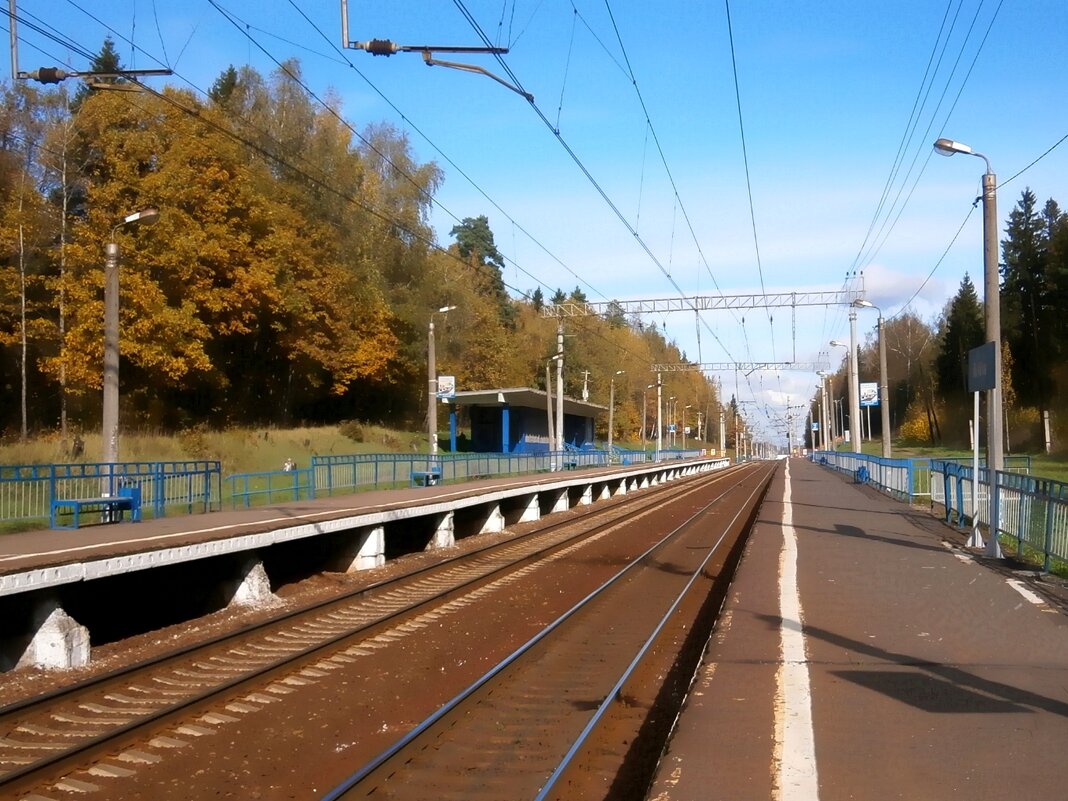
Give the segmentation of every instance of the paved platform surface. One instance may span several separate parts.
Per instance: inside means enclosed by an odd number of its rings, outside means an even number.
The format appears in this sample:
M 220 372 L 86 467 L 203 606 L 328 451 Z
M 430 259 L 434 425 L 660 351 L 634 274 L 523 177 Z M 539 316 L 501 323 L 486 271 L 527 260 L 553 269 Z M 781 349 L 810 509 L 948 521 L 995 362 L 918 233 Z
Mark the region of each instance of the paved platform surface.
M 658 801 L 827 801 L 901 799 L 919 801 L 1068 799 L 1068 777 L 1062 760 L 1068 751 L 1068 615 L 1048 584 L 977 557 L 963 549 L 963 537 L 921 509 L 913 509 L 818 466 L 795 458 L 775 477 L 726 603 L 724 617 L 711 642 L 649 797 Z
M 505 476 L 454 483 L 440 483 L 430 487 L 369 490 L 354 494 L 273 504 L 245 509 L 228 509 L 201 514 L 176 515 L 160 518 L 144 518 L 141 522 L 86 525 L 78 529 L 49 529 L 7 534 L 0 537 L 0 576 L 31 570 L 39 570 L 104 558 L 149 553 L 161 549 L 191 546 L 265 533 L 300 525 L 314 525 L 372 513 L 431 506 L 516 488 L 529 487 L 533 490 L 546 485 L 583 481 L 593 477 L 642 472 L 653 467 L 685 466 L 689 462 L 679 461 L 655 465 L 613 466 L 570 471 Z

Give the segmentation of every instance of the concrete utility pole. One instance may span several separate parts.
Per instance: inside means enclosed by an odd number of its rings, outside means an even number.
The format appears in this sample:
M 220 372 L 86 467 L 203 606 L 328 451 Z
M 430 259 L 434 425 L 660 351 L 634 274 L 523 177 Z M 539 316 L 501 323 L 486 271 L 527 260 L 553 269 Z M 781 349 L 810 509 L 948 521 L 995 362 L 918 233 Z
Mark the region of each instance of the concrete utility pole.
M 656 384 L 657 390 L 657 425 L 656 448 L 655 460 L 658 464 L 661 460 L 662 446 L 662 390 L 663 390 L 661 374 L 658 371 Z
M 556 429 L 557 442 L 555 450 L 561 453 L 564 449 L 564 418 L 563 403 L 564 399 L 563 376 L 564 331 L 562 322 L 558 323 L 557 338 L 557 390 Z
M 437 403 L 438 381 L 437 376 L 435 344 L 434 314 L 445 314 L 449 311 L 454 310 L 457 306 L 445 306 L 431 313 L 428 329 L 428 423 L 429 452 L 432 456 L 436 456 L 438 452 L 437 429 Z
M 996 473 L 1004 468 L 1002 429 L 1002 367 L 1000 313 L 1000 294 L 998 258 L 997 181 L 988 158 L 965 144 L 941 137 L 934 144 L 936 151 L 947 156 L 959 153 L 982 158 L 987 168 L 983 176 L 984 286 L 985 328 L 986 340 L 994 344 L 995 386 L 987 392 L 987 462 L 990 473 L 990 539 L 986 545 L 986 556 L 1001 557 L 997 534 L 1000 525 Z
M 888 384 L 886 360 L 886 346 L 884 332 L 884 320 L 881 308 L 867 300 L 856 300 L 853 305 L 860 308 L 874 308 L 878 313 L 878 321 L 877 326 L 880 368 L 879 391 L 880 395 L 881 445 L 881 454 L 883 458 L 891 458 L 890 426 L 888 392 Z M 869 440 L 870 438 L 870 423 L 869 425 Z
M 859 408 L 859 374 L 857 352 L 856 313 L 855 307 L 851 307 L 849 318 L 850 324 L 850 380 L 849 391 L 851 414 L 851 430 L 853 437 L 853 452 L 862 453 L 861 420 Z
M 614 409 L 614 390 L 615 376 L 624 374 L 625 370 L 616 370 L 610 381 L 610 393 L 609 416 L 608 428 L 607 447 L 609 454 L 609 459 L 611 459 L 611 453 L 613 441 Z
M 118 230 L 126 225 L 138 223 L 145 225 L 153 224 L 160 216 L 156 208 L 148 208 L 128 215 L 112 228 L 110 240 L 106 245 L 105 258 L 103 368 L 102 424 L 103 462 L 111 464 L 119 462 L 119 386 L 120 340 L 119 322 L 120 294 L 119 269 L 120 250 L 115 238 Z

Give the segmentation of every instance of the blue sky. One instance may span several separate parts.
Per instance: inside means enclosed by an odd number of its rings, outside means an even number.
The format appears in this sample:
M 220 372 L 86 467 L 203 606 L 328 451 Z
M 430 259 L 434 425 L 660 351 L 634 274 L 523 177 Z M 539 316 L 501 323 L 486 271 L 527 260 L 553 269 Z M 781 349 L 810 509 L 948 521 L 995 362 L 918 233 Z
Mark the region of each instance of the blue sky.
M 1068 4 L 1060 0 L 917 0 L 876 2 L 735 1 L 727 3 L 674 0 L 469 0 L 463 3 L 422 0 L 349 0 L 349 39 L 385 38 L 411 45 L 479 45 L 472 19 L 492 42 L 510 48 L 503 65 L 488 56 L 439 55 L 516 76 L 535 103 L 483 76 L 424 64 L 417 53 L 378 57 L 356 50 L 341 50 L 340 2 L 103 0 L 18 0 L 18 13 L 95 53 L 110 28 L 127 67 L 169 66 L 202 91 L 231 63 L 271 72 L 274 58 L 300 57 L 309 86 L 320 94 L 332 87 L 355 129 L 386 120 L 407 133 L 418 159 L 439 162 L 446 175 L 432 219 L 441 242 L 459 218 L 486 214 L 508 264 L 504 280 L 522 291 L 582 288 L 591 301 L 841 289 L 847 274 L 863 272 L 868 297 L 891 317 L 906 306 L 932 320 L 957 289 L 966 270 L 982 289 L 982 227 L 980 210 L 968 213 L 981 188 L 982 159 L 932 156 L 931 143 L 941 135 L 965 142 L 988 156 L 1000 180 L 999 217 L 1003 223 L 1025 187 L 1068 206 L 1068 141 L 1016 178 L 1012 178 L 1068 133 L 1064 75 L 1068 74 Z M 845 308 L 762 311 L 667 315 L 656 320 L 693 361 L 811 361 L 827 357 L 829 339 L 849 337 Z M 816 376 L 787 371 L 739 376 L 720 374 L 725 393 L 780 410 L 812 397 Z M 60 62 L 84 70 L 85 60 L 23 26 L 18 66 L 24 70 Z M 861 336 L 875 327 L 875 313 L 860 312 Z M 774 439 L 772 423 L 758 415 L 757 426 Z

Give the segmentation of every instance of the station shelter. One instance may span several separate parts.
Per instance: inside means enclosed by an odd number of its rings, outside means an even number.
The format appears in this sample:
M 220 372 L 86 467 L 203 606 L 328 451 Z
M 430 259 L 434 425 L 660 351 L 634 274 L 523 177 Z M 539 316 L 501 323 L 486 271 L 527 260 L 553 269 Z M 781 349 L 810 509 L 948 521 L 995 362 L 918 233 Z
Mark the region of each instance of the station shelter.
M 459 408 L 467 409 L 471 428 L 470 437 L 471 451 L 487 453 L 536 453 L 550 450 L 548 427 L 548 400 L 546 391 L 530 388 L 507 388 L 456 392 L 441 401 L 449 405 L 450 449 L 455 452 L 457 448 L 457 418 Z M 567 447 L 592 447 L 594 442 L 594 422 L 597 414 L 607 412 L 607 407 L 565 397 L 563 401 L 564 442 Z M 552 399 L 553 426 L 556 426 L 556 395 Z

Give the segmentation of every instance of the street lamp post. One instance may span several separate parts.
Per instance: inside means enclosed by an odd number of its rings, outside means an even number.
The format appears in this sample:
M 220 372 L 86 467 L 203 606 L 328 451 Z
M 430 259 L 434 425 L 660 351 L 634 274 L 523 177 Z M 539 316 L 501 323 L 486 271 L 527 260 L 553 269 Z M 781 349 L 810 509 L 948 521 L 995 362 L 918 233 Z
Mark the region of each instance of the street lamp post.
M 553 454 L 555 450 L 554 419 L 553 408 L 553 389 L 551 373 L 551 367 L 554 362 L 559 362 L 562 358 L 562 354 L 557 354 L 546 360 L 546 391 L 547 413 L 547 448 L 550 455 L 550 470 L 555 470 L 555 458 Z
M 692 408 L 692 404 L 688 405 L 685 405 L 683 410 L 682 417 L 682 427 L 683 449 L 684 451 L 686 448 L 686 433 L 687 429 L 686 424 L 686 410 Z
M 435 312 L 431 313 L 428 330 L 428 425 L 429 453 L 433 456 L 438 453 L 437 430 L 437 402 L 438 382 L 436 370 L 434 315 L 446 313 L 458 307 L 450 305 L 441 307 Z
M 888 385 L 884 318 L 881 308 L 868 300 L 857 299 L 853 303 L 854 307 L 873 308 L 878 312 L 878 322 L 877 326 L 878 338 L 880 379 L 879 394 L 880 400 L 881 440 L 881 454 L 883 458 L 891 458 L 890 423 L 888 399 Z
M 128 224 L 150 224 L 158 220 L 159 212 L 154 208 L 148 208 L 128 215 L 111 229 L 111 235 L 105 251 L 104 318 L 104 344 L 102 418 L 103 462 L 113 464 L 119 460 L 118 421 L 119 397 L 119 359 L 120 355 L 119 334 L 119 246 L 115 240 L 117 230 Z
M 655 462 L 659 463 L 661 461 L 662 447 L 662 396 L 663 386 L 661 373 L 657 371 L 657 380 L 656 384 L 657 390 L 657 417 L 656 421 L 657 425 L 656 445 Z
M 676 443 L 675 436 L 675 419 L 676 407 L 675 409 L 676 396 L 669 396 L 668 401 L 668 419 L 670 428 L 671 440 L 671 447 L 674 449 Z
M 642 423 L 642 445 L 643 455 L 647 450 L 647 400 L 648 390 L 657 386 L 656 384 L 649 384 L 643 392 Z
M 849 428 L 852 450 L 857 453 L 861 452 L 861 444 L 859 434 L 859 403 L 857 383 L 856 341 L 856 311 L 851 308 L 849 316 L 851 332 L 851 339 L 849 345 L 838 340 L 830 341 L 831 346 L 848 348 L 849 352 L 847 379 L 848 383 L 849 415 Z
M 823 434 L 822 436 L 823 450 L 831 450 L 833 447 L 833 422 L 830 418 L 832 405 L 828 401 L 828 373 L 824 371 L 820 371 L 816 374 L 820 377 L 821 383 L 821 414 L 823 421 Z
M 625 370 L 616 370 L 610 381 L 610 396 L 609 413 L 608 430 L 607 447 L 609 455 L 609 460 L 611 460 L 611 455 L 613 440 L 614 408 L 614 388 L 615 376 L 624 374 Z
M 823 402 L 822 395 L 823 383 L 821 382 L 816 384 L 816 393 L 812 399 L 812 417 L 813 421 L 816 425 L 817 434 L 812 436 L 812 451 L 819 451 L 823 438 L 823 429 L 827 427 L 827 419 L 821 419 L 821 412 L 823 408 Z
M 983 188 L 984 274 L 985 340 L 993 343 L 995 360 L 994 387 L 987 391 L 987 464 L 990 477 L 990 537 L 986 545 L 986 555 L 1000 557 L 1001 553 L 997 537 L 999 522 L 996 472 L 1003 469 L 1002 415 L 1000 301 L 998 258 L 997 183 L 988 158 L 967 145 L 945 138 L 939 138 L 934 144 L 935 150 L 942 155 L 949 156 L 959 153 L 982 158 L 986 166 L 982 181 Z

